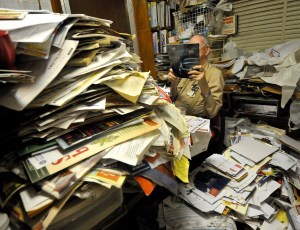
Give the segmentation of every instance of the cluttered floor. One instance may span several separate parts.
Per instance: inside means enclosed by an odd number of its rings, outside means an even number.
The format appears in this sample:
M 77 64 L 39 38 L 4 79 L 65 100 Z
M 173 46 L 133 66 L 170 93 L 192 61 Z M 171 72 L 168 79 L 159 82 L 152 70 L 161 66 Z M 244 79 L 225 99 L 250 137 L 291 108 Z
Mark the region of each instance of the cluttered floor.
M 173 196 L 170 191 L 161 186 L 156 186 L 153 192 L 148 196 L 143 195 L 128 209 L 125 215 L 113 224 L 104 228 L 99 226 L 95 229 L 107 229 L 111 230 L 124 229 L 143 229 L 147 230 L 164 229 L 191 229 L 187 227 L 190 224 L 196 226 L 194 221 L 198 218 L 200 219 L 206 216 L 199 206 L 187 202 L 182 195 L 177 196 Z M 284 197 L 289 195 L 284 195 L 284 191 L 282 191 L 277 190 L 267 191 L 271 194 L 265 195 L 262 194 L 258 196 L 267 198 L 261 201 L 261 204 L 269 205 L 270 213 L 264 213 L 263 207 L 260 214 L 256 216 L 252 216 L 252 220 L 259 222 L 264 227 L 260 229 L 271 229 L 270 226 L 278 219 L 279 212 L 281 217 L 291 215 L 286 211 L 287 215 L 283 215 L 284 213 L 281 208 L 269 200 L 271 199 L 279 201 L 286 200 Z M 269 183 L 277 184 L 280 178 L 284 178 L 287 171 L 283 170 L 275 171 L 284 165 L 276 166 L 276 161 L 281 153 L 277 152 L 269 162 L 271 164 L 266 164 L 259 171 L 267 174 L 272 172 L 269 176 L 258 174 L 260 179 L 255 181 L 261 188 Z M 214 155 L 224 156 L 228 155 L 228 148 L 225 146 L 220 147 L 215 144 L 210 143 L 208 150 L 193 157 L 190 163 L 190 174 L 195 174 L 194 172 L 205 166 L 207 160 Z M 232 229 L 243 230 L 258 229 L 253 225 L 251 227 L 251 222 L 244 222 L 243 220 L 249 213 L 243 213 L 243 211 L 236 209 L 234 212 L 240 217 L 233 220 L 225 215 L 219 215 L 215 214 L 215 217 L 220 224 L 216 227 L 210 226 L 204 229 L 227 229 L 221 226 L 221 222 L 226 223 L 228 228 L 231 220 Z M 250 198 L 245 200 L 250 203 L 247 206 L 249 211 L 258 207 L 255 204 L 255 198 L 250 202 L 252 196 L 258 198 L 256 193 L 259 188 L 250 193 Z M 282 219 L 281 227 L 277 229 L 287 229 L 283 225 L 287 226 L 287 222 Z M 131 200 L 135 195 L 126 196 L 125 193 L 124 200 Z M 178 224 L 181 215 L 186 216 L 186 219 L 182 218 L 182 225 Z M 173 221 L 178 223 L 176 227 L 168 225 Z M 176 209 L 177 213 L 173 216 L 170 214 Z M 165 223 L 163 227 L 160 222 L 162 218 Z M 267 178 L 263 184 L 261 178 Z M 191 228 L 193 229 L 203 229 L 201 226 L 200 228 Z M 256 133 L 254 136 L 261 135 Z M 284 150 L 289 152 L 285 147 Z M 164 206 L 163 210 L 160 206 Z M 274 139 L 269 137 L 269 140 Z M 264 126 L 257 126 L 261 128 Z

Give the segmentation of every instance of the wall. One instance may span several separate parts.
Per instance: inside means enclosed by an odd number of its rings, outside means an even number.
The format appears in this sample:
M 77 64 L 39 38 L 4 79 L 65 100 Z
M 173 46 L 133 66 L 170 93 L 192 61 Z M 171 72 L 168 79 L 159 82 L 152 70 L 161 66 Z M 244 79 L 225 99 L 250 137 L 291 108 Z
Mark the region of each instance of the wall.
M 69 0 L 71 11 L 74 14 L 78 13 L 105 19 L 113 20 L 112 28 L 119 32 L 130 33 L 130 26 L 125 0 L 73 0 Z

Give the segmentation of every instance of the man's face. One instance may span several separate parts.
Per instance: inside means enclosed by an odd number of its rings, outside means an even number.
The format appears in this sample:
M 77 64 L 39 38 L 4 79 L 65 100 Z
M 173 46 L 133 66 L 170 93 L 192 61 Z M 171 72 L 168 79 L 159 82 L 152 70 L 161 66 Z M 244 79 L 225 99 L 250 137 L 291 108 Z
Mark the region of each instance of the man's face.
M 206 43 L 205 45 L 205 40 L 203 39 L 200 38 L 202 37 L 194 37 L 190 39 L 189 43 L 198 43 L 199 45 L 199 52 L 200 60 L 206 59 L 207 57 L 207 51 L 208 47 Z

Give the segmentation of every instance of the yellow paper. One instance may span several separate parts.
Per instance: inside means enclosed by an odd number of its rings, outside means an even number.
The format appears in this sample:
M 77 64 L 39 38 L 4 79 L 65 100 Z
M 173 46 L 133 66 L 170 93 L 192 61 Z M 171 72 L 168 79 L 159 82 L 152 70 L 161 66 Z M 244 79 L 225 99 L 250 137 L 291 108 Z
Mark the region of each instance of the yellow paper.
M 174 170 L 175 174 L 179 179 L 185 183 L 187 183 L 189 182 L 188 178 L 189 168 L 189 162 L 187 157 L 183 156 L 182 157 L 180 160 L 177 158 L 175 158 L 173 162 L 174 162 Z
M 243 215 L 246 215 L 248 207 L 248 204 L 247 204 L 244 206 L 235 204 L 227 201 L 223 201 L 223 204 L 233 210 Z
M 111 88 L 120 95 L 128 100 L 133 103 L 136 103 L 140 95 L 146 81 L 149 76 L 149 72 L 136 72 L 124 78 L 120 79 L 113 80 L 101 82 Z
M 280 222 L 283 223 L 288 223 L 288 219 L 285 211 L 281 210 L 279 210 L 278 213 L 277 213 L 275 218 Z

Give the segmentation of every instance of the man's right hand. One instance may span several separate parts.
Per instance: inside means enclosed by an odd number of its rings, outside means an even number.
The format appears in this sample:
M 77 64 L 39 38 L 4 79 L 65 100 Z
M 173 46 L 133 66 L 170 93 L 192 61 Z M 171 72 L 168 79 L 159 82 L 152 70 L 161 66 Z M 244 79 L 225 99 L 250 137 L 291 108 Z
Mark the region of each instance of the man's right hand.
M 177 85 L 179 82 L 179 78 L 175 76 L 173 71 L 171 67 L 169 70 L 168 77 L 167 79 L 173 84 Z

